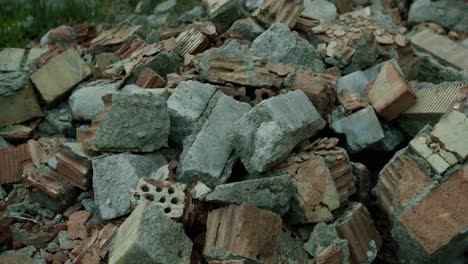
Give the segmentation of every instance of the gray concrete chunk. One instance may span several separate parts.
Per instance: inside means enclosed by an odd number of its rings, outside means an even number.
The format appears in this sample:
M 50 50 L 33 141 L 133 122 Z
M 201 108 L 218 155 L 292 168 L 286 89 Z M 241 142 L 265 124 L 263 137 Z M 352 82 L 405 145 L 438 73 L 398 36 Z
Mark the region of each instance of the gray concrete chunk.
M 154 95 L 141 89 L 141 92 L 122 92 L 111 95 L 111 100 L 106 103 L 107 113 L 102 118 L 95 132 L 92 144 L 95 150 L 104 151 L 137 151 L 150 152 L 161 148 L 167 146 L 170 126 L 169 114 L 167 108 L 166 101 L 162 98 Z
M 168 99 L 167 104 L 171 121 L 170 138 L 173 141 L 178 144 L 182 144 L 185 137 L 191 134 L 194 124 L 198 120 L 205 110 L 209 102 L 209 101 L 216 91 L 215 87 L 209 84 L 206 84 L 195 81 L 184 81 L 178 85 L 169 99 Z
M 110 249 L 109 263 L 114 264 L 136 263 L 143 264 L 149 264 L 153 263 L 164 264 L 170 264 L 177 263 L 181 264 L 190 263 L 193 242 L 185 235 L 182 224 L 175 222 L 161 212 L 157 205 L 153 203 L 144 202 L 138 206 L 119 228 L 116 234 L 114 242 Z
M 195 133 L 185 143 L 184 149 L 181 155 L 180 164 L 177 171 L 177 178 L 184 183 L 190 184 L 197 181 L 201 181 L 211 188 L 226 181 L 229 176 L 230 172 L 226 171 L 227 165 L 232 156 L 233 148 L 231 142 L 228 138 L 228 134 L 233 126 L 232 124 L 251 109 L 250 105 L 239 102 L 229 96 L 225 95 L 221 92 L 217 92 L 211 101 L 205 114 L 208 117 L 199 121 L 200 129 Z
M 86 83 L 81 85 L 74 91 L 70 97 L 69 101 L 70 107 L 72 111 L 73 118 L 77 120 L 83 120 L 88 121 L 93 119 L 97 117 L 104 107 L 104 103 L 101 98 L 103 95 L 117 92 L 118 86 L 117 82 L 96 81 L 94 82 Z
M 372 106 L 367 106 L 367 107 L 356 112 L 348 116 L 336 117 L 336 116 L 332 118 L 331 127 L 335 132 L 345 134 L 348 152 L 355 153 L 381 141 L 385 136 L 384 131 L 378 119 Z
M 233 125 L 233 142 L 236 152 L 245 166 L 248 172 L 252 174 L 265 171 L 277 164 L 287 157 L 294 147 L 300 142 L 308 138 L 313 136 L 325 126 L 325 122 L 303 91 L 294 91 L 262 101 Z
M 272 62 L 291 64 L 309 67 L 313 72 L 323 72 L 325 68 L 320 56 L 316 49 L 304 39 L 299 36 L 296 32 L 292 32 L 286 24 L 276 23 L 258 37 L 255 40 L 252 44 L 251 50 L 254 55 L 267 59 Z
M 207 195 L 205 199 L 208 202 L 212 202 L 222 204 L 235 204 L 240 205 L 243 203 L 248 203 L 256 207 L 274 212 L 283 216 L 289 209 L 289 205 L 293 190 L 293 186 L 289 176 L 279 176 L 277 177 L 270 177 L 226 184 L 216 186 L 215 190 Z
M 15 94 L 16 92 L 21 90 L 25 88 L 27 84 L 28 78 L 26 74 L 22 72 L 16 71 L 14 72 L 4 73 L 0 73 L 0 96 L 10 96 Z
M 92 159 L 93 169 L 93 187 L 95 194 L 95 202 L 97 203 L 101 217 L 105 220 L 112 219 L 126 214 L 130 212 L 130 198 L 129 191 L 135 189 L 138 183 L 139 178 L 148 177 L 152 171 L 156 170 L 158 164 L 151 157 L 136 155 L 128 153 L 120 154 Z

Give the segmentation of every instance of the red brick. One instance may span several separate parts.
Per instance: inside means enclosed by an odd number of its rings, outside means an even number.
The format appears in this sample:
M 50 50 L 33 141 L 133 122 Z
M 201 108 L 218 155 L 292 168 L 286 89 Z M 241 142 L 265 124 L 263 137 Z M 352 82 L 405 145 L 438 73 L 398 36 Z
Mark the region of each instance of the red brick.
M 16 182 L 22 179 L 21 174 L 22 176 L 23 166 L 31 159 L 27 144 L 23 144 L 16 147 L 13 146 L 2 149 L 0 149 L 0 184 L 4 184 Z
M 232 255 L 258 261 L 261 263 L 276 263 L 277 259 L 277 250 L 282 222 L 280 216 L 268 211 L 256 208 L 248 204 L 243 204 L 239 206 L 233 205 L 215 210 L 209 213 L 207 221 L 207 229 L 205 246 L 203 251 L 204 255 L 209 257 L 216 252 L 228 252 Z
M 468 225 L 468 202 L 468 166 L 465 167 L 453 175 L 449 177 L 447 181 L 434 190 L 421 201 L 414 206 L 407 210 L 400 216 L 400 220 L 407 229 L 416 239 L 426 251 L 428 254 L 432 254 L 442 247 L 450 242 L 454 237 L 465 229 Z
M 375 243 L 375 247 L 380 248 L 382 244 L 381 238 L 375 227 L 374 221 L 366 208 L 361 203 L 356 203 L 347 211 L 343 217 L 338 220 L 335 226 L 337 233 L 342 239 L 348 239 L 351 257 L 354 263 L 362 263 L 368 259 L 368 252 L 375 252 L 371 246 L 372 240 Z
M 146 67 L 141 73 L 135 82 L 136 85 L 143 88 L 161 88 L 165 87 L 166 83 L 166 81 L 160 76 L 152 70 L 150 68 Z
M 370 84 L 370 88 L 368 91 L 368 97 L 377 114 L 387 121 L 390 121 L 396 118 L 401 113 L 415 104 L 417 99 L 416 95 L 407 82 L 394 61 L 386 61 L 384 64 L 374 83 Z

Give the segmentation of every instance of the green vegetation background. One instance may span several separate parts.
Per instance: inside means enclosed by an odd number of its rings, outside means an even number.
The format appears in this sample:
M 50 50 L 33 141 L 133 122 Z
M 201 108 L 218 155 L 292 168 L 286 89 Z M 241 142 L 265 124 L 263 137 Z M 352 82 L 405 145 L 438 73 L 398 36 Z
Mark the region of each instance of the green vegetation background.
M 9 47 L 24 47 L 33 41 L 39 41 L 40 37 L 50 29 L 65 24 L 71 24 L 83 22 L 95 23 L 114 22 L 116 14 L 129 13 L 133 11 L 139 0 L 0 0 L 0 48 Z

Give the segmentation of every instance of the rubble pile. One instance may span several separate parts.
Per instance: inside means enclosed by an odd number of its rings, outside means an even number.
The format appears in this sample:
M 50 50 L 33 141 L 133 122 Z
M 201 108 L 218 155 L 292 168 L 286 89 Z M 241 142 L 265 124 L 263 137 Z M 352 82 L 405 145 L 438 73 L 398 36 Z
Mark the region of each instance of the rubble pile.
M 149 28 L 147 22 L 158 16 L 167 19 L 179 1 L 169 0 L 152 7 L 149 1 L 141 1 L 128 20 L 111 25 L 80 24 L 51 29 L 35 47 L 1 49 L 0 59 L 0 263 L 98 264 L 103 263 L 237 263 L 296 264 L 377 263 L 464 263 L 468 261 L 468 140 L 468 19 L 468 2 L 453 0 L 382 1 L 270 0 L 259 1 L 206 0 L 178 17 L 176 24 Z

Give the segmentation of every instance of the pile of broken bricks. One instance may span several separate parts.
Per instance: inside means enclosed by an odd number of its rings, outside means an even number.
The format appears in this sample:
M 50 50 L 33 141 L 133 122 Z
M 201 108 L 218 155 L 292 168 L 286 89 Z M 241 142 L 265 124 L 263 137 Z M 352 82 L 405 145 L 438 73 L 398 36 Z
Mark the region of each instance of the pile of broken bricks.
M 409 11 L 404 1 L 370 1 L 280 0 L 246 1 L 211 0 L 202 2 L 207 17 L 179 26 L 160 30 L 158 42 L 147 41 L 140 25 L 127 21 L 109 27 L 86 24 L 51 29 L 41 40 L 41 45 L 26 49 L 4 48 L 0 55 L 0 263 L 207 263 L 211 264 L 270 263 L 326 264 L 349 263 L 465 263 L 468 250 L 468 66 L 467 23 L 456 19 L 447 21 L 431 15 L 434 10 L 457 16 L 455 9 L 468 11 L 468 3 L 461 1 L 414 1 Z

